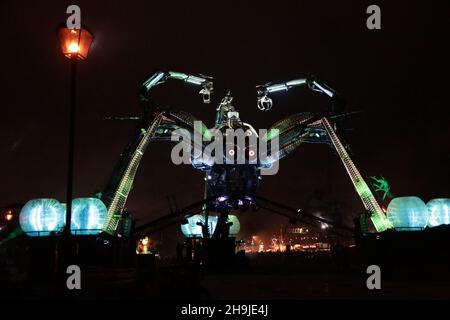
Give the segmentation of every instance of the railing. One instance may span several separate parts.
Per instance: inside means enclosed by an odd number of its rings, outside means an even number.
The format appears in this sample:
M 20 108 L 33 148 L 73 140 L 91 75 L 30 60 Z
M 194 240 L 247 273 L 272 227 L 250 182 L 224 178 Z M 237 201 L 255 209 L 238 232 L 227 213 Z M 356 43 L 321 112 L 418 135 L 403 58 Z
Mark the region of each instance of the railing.
M 63 232 L 62 230 L 60 231 L 37 231 L 23 232 L 27 235 L 31 237 L 41 237 L 58 236 L 62 236 Z M 90 235 L 94 235 L 98 234 L 103 231 L 101 230 L 103 229 L 72 229 L 71 231 L 71 235 L 76 236 Z
M 395 227 L 394 230 L 397 231 L 422 231 L 426 228 L 422 227 Z

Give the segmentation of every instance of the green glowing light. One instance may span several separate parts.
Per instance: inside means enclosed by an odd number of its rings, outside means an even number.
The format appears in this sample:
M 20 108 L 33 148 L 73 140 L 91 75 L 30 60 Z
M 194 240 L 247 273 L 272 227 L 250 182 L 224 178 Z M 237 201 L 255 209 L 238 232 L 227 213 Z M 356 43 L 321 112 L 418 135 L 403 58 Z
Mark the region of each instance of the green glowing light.
M 0 246 L 9 241 L 23 234 L 24 233 L 21 228 L 18 228 L 16 229 L 10 233 L 4 239 L 0 241 Z
M 382 178 L 378 178 L 374 176 L 369 177 L 373 180 L 372 185 L 374 187 L 375 191 L 376 192 L 380 191 L 383 192 L 382 200 L 385 200 L 386 197 L 391 198 L 392 198 L 392 194 L 390 191 L 390 185 L 386 179 L 382 176 L 380 177 Z
M 169 73 L 171 78 L 181 80 L 185 80 L 183 79 L 187 78 L 187 75 L 183 73 L 171 71 Z
M 107 209 L 107 220 L 103 229 L 107 233 L 111 235 L 115 233 L 120 218 L 115 215 L 120 215 L 124 208 L 128 196 L 132 188 L 134 179 L 142 157 L 151 139 L 155 133 L 162 119 L 162 115 L 160 113 L 147 128 L 141 137 L 138 145 L 129 162 L 117 188 L 114 193 L 113 198 Z
M 201 132 L 201 133 L 204 138 L 205 139 L 209 141 L 211 140 L 213 136 L 208 128 L 202 123 Z
M 272 140 L 272 139 L 280 134 L 280 130 L 278 129 L 271 129 L 266 133 L 265 140 L 268 141 Z
M 337 135 L 326 118 L 322 118 L 321 122 L 340 157 L 343 164 L 356 190 L 362 201 L 366 210 L 371 213 L 371 220 L 377 231 L 378 232 L 382 232 L 393 227 L 391 221 L 386 216 L 360 173 L 354 164 L 345 148 L 340 141 Z

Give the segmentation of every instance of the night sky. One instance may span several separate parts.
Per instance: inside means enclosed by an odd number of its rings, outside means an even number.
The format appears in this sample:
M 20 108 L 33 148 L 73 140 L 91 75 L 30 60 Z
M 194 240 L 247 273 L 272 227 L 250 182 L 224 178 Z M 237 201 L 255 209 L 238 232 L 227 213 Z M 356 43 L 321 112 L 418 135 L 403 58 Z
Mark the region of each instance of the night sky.
M 160 105 L 188 111 L 209 125 L 213 124 L 215 106 L 227 91 L 231 90 L 242 119 L 257 128 L 267 128 L 276 121 L 297 112 L 322 110 L 328 107 L 328 99 L 304 89 L 294 90 L 274 97 L 274 108 L 268 114 L 257 110 L 255 86 L 271 81 L 281 82 L 313 74 L 338 91 L 348 100 L 350 110 L 364 111 L 345 120 L 341 125 L 351 146 L 357 166 L 364 175 L 382 175 L 390 181 L 395 196 L 418 195 L 425 201 L 438 197 L 450 197 L 449 115 L 450 53 L 449 1 L 393 1 L 388 2 L 324 1 L 235 1 L 217 2 L 177 1 L 33 1 L 1 0 L 0 5 L 0 25 L 2 41 L 2 58 L 0 110 L 0 206 L 40 197 L 53 197 L 65 203 L 68 119 L 69 64 L 59 51 L 56 26 L 66 19 L 65 8 L 71 4 L 80 5 L 83 21 L 96 35 L 89 59 L 79 64 L 74 194 L 78 196 L 88 196 L 105 186 L 123 149 L 131 138 L 136 123 L 103 120 L 108 116 L 141 115 L 137 95 L 140 85 L 155 69 L 172 70 L 194 74 L 206 74 L 214 77 L 215 90 L 213 104 L 203 105 L 196 89 L 174 81 L 153 91 Z M 327 146 L 303 146 L 282 161 L 278 175 L 263 178 L 260 195 L 297 207 L 307 206 L 313 196 L 326 204 L 337 200 L 345 212 L 344 221 L 349 222 L 362 206 L 338 157 Z M 170 159 L 171 143 L 151 144 L 138 172 L 127 207 L 140 221 L 148 221 L 168 213 L 167 196 L 174 195 L 181 207 L 202 198 L 203 185 L 202 174 L 188 165 L 174 166 Z M 242 217 L 245 234 L 274 230 L 285 220 L 259 210 Z M 378 3 L 382 12 L 382 29 L 373 31 L 366 29 L 366 7 Z

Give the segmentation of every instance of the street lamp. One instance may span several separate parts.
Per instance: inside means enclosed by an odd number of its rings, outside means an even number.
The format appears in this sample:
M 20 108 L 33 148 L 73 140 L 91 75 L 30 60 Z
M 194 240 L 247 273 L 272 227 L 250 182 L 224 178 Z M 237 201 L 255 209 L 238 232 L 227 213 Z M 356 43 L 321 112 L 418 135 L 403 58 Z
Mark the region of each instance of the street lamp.
M 84 27 L 77 29 L 64 26 L 58 28 L 58 35 L 62 52 L 66 58 L 70 59 L 71 64 L 70 79 L 70 96 L 69 119 L 69 139 L 68 162 L 67 195 L 66 226 L 64 230 L 64 235 L 69 239 L 71 232 L 72 201 L 73 195 L 73 171 L 74 155 L 75 115 L 76 93 L 76 66 L 78 60 L 84 60 L 88 57 L 89 50 L 94 38 L 92 33 Z
M 60 42 L 61 48 L 62 53 L 68 58 L 72 60 L 84 60 L 88 57 L 89 50 L 94 38 L 93 35 L 87 28 L 83 27 L 79 29 L 61 27 L 57 29 Z

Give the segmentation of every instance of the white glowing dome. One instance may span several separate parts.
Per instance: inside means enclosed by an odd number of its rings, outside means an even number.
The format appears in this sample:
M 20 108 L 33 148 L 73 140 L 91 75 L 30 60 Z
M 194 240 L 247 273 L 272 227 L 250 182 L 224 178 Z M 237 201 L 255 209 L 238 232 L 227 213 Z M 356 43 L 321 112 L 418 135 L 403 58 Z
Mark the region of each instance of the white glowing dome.
M 427 205 L 419 198 L 414 196 L 410 196 L 406 197 L 399 197 L 392 199 L 388 206 L 387 211 L 387 216 L 392 223 L 394 228 L 403 230 L 407 231 L 408 230 L 420 229 L 426 227 L 428 221 L 429 213 Z
M 107 208 L 101 200 L 97 198 L 77 198 L 72 201 L 71 233 L 77 235 L 94 235 L 100 233 L 106 221 L 107 215 Z
M 199 214 L 191 216 L 187 219 L 188 223 L 186 224 L 182 224 L 181 227 L 182 233 L 187 237 L 202 237 L 202 227 L 196 223 L 204 223 L 204 219 L 203 215 Z M 217 217 L 213 216 L 209 216 L 208 218 L 208 222 L 209 228 L 210 233 L 213 233 L 215 229 L 217 222 Z
M 182 224 L 181 227 L 182 233 L 187 237 L 202 237 L 202 227 L 196 223 L 204 223 L 204 218 L 202 214 L 198 214 L 188 218 L 188 224 Z M 231 222 L 232 224 L 230 227 L 230 231 L 229 233 L 231 237 L 237 235 L 240 229 L 240 223 L 238 219 L 235 215 L 229 215 L 227 222 Z M 208 219 L 209 231 L 211 234 L 214 233 L 217 223 L 218 216 L 209 216 Z
M 62 231 L 65 225 L 65 208 L 60 202 L 54 199 L 34 199 L 27 202 L 21 210 L 19 217 L 20 226 L 24 233 L 30 236 L 48 236 L 53 232 L 57 233 Z
M 229 232 L 231 236 L 235 236 L 239 233 L 240 229 L 240 223 L 238 219 L 235 215 L 229 215 L 228 220 L 228 222 L 232 222 L 232 224 Z
M 438 199 L 434 199 L 430 200 L 427 204 L 428 209 L 430 214 L 428 222 L 428 227 L 433 227 L 441 225 L 446 225 L 450 224 L 450 198 L 440 198 Z

